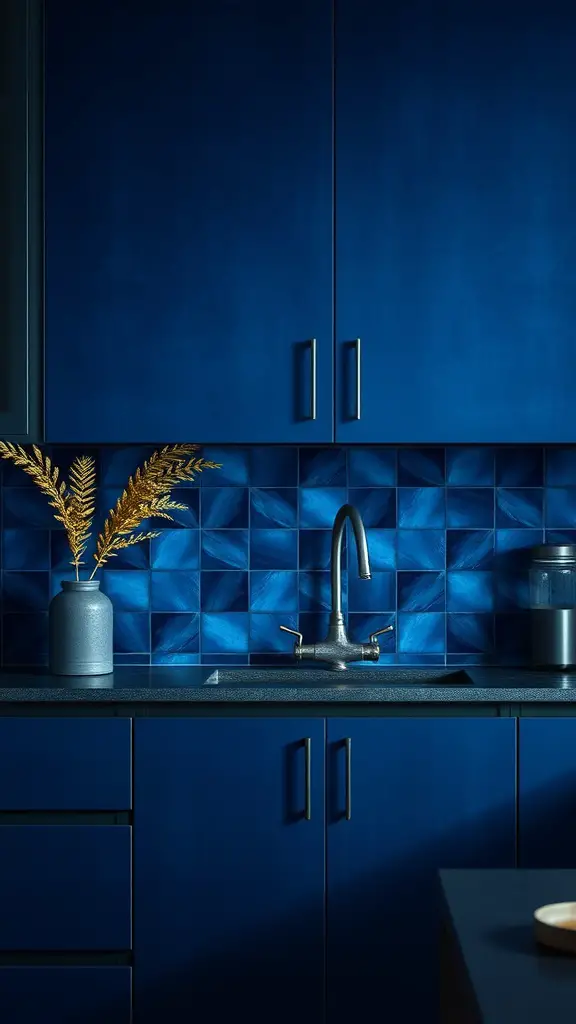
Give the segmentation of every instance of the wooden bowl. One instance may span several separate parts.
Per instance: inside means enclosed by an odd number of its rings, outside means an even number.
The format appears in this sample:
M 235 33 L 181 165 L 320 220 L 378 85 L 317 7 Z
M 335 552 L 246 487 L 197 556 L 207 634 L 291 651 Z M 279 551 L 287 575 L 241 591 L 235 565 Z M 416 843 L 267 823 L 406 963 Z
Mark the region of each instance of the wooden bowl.
M 565 902 L 542 906 L 534 912 L 534 929 L 536 940 L 542 944 L 561 951 L 576 954 L 576 902 Z

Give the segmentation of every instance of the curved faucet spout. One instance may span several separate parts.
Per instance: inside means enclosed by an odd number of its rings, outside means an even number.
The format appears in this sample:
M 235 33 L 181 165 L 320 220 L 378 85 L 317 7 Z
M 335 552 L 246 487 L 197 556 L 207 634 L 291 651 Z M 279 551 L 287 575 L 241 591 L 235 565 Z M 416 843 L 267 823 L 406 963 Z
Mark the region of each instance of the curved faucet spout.
M 366 534 L 362 519 L 357 509 L 349 504 L 345 504 L 339 510 L 335 518 L 332 535 L 331 564 L 332 616 L 333 621 L 342 620 L 341 573 L 342 540 L 346 519 L 350 519 L 354 533 L 358 565 L 358 576 L 363 579 L 371 579 L 371 574 Z

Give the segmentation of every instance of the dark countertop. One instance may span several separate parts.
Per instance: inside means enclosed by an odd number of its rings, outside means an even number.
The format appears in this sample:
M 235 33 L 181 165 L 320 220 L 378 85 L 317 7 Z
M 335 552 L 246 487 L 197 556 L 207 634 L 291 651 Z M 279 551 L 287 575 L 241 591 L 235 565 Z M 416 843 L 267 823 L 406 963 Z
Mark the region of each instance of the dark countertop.
M 356 668 L 348 673 L 337 674 L 323 669 L 269 668 L 216 669 L 212 667 L 121 667 L 106 677 L 53 677 L 45 670 L 0 671 L 0 703 L 70 702 L 111 703 L 178 702 L 212 704 L 264 703 L 317 705 L 326 704 L 422 703 L 431 704 L 576 703 L 576 675 L 538 672 L 525 669 L 443 669 L 376 667 Z
M 462 958 L 483 1024 L 540 1024 L 573 1020 L 576 1006 L 576 957 L 555 952 L 538 945 L 533 938 L 533 912 L 537 907 L 550 903 L 573 900 L 576 892 L 576 870 L 448 870 L 440 872 L 443 890 Z

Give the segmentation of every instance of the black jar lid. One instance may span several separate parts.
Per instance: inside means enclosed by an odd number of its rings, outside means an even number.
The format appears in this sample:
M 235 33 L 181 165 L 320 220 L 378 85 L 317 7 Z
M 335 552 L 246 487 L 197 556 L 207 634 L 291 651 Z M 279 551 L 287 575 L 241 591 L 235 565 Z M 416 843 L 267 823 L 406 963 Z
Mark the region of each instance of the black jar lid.
M 538 562 L 555 563 L 559 565 L 564 565 L 571 564 L 576 562 L 576 544 L 544 544 L 536 546 L 532 550 L 532 557 L 533 561 Z

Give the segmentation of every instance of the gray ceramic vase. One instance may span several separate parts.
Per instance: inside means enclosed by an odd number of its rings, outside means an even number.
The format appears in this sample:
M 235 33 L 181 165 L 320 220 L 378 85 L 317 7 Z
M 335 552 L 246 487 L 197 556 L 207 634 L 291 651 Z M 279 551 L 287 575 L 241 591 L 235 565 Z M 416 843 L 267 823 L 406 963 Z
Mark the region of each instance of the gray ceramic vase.
M 62 591 L 52 599 L 49 609 L 49 649 L 50 671 L 56 675 L 77 676 L 105 675 L 113 672 L 113 607 L 109 598 L 99 591 L 100 584 L 98 580 L 85 581 L 61 581 Z

